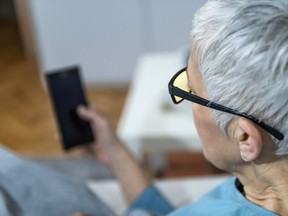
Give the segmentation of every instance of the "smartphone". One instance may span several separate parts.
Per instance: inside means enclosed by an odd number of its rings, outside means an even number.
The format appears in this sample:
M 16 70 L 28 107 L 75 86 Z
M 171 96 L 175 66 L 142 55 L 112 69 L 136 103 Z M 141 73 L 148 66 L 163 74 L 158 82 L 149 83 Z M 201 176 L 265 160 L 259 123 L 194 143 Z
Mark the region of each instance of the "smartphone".
M 58 126 L 61 136 L 63 146 L 65 150 L 69 149 L 76 146 L 94 141 L 94 138 L 91 126 L 89 122 L 82 119 L 77 115 L 77 107 L 80 105 L 88 106 L 81 80 L 80 74 L 80 70 L 78 66 L 71 66 L 73 67 L 68 67 L 45 72 L 46 76 L 47 85 L 49 92 Z

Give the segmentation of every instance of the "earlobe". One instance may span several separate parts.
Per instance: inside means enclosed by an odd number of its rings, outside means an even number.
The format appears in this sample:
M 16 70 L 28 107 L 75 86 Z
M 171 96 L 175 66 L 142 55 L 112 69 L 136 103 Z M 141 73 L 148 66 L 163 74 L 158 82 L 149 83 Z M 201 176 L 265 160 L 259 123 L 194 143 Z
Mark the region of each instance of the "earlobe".
M 239 146 L 240 154 L 243 160 L 247 162 L 250 162 L 258 158 L 262 150 L 262 139 L 260 130 L 251 122 L 248 120 L 241 118 L 238 120 L 237 129 L 237 133 L 235 133 L 237 141 Z

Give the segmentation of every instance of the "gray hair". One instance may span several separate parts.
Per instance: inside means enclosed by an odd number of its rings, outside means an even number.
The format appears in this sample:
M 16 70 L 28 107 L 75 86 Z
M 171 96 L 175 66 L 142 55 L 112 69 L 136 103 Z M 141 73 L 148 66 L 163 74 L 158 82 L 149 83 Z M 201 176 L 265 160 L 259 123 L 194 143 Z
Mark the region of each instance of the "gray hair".
M 284 0 L 210 0 L 195 14 L 191 36 L 191 51 L 194 56 L 206 86 L 209 98 L 212 101 L 237 110 L 245 112 L 255 117 L 283 133 L 285 137 L 281 142 L 273 137 L 272 138 L 278 146 L 276 154 L 280 156 L 288 155 L 288 40 L 288 1 Z M 232 115 L 214 110 L 212 115 L 223 134 L 227 136 L 227 130 L 230 122 L 236 117 Z

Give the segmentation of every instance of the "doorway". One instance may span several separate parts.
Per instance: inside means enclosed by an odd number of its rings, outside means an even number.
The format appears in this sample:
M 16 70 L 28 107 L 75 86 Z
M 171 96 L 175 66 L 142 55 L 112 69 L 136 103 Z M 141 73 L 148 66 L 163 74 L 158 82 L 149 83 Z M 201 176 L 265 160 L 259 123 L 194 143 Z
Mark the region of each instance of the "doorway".
M 19 26 L 18 27 L 16 12 L 13 0 L 0 0 L 0 66 L 11 63 L 19 58 L 23 57 L 24 53 L 23 52 L 23 48 L 21 43 L 21 39 L 20 35 Z

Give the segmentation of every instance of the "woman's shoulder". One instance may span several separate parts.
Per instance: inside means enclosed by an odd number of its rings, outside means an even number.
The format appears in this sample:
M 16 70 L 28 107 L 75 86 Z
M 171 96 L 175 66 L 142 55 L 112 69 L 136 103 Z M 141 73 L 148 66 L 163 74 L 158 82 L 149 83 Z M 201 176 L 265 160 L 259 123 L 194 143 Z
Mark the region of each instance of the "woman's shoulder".
M 221 216 L 242 215 L 249 216 L 256 215 L 271 216 L 275 216 L 275 214 L 267 210 L 252 203 L 246 199 L 241 190 L 242 186 L 238 179 L 236 177 L 232 177 L 227 180 L 195 202 L 188 205 L 178 210 L 170 215 L 176 216 L 195 215 L 223 215 Z

